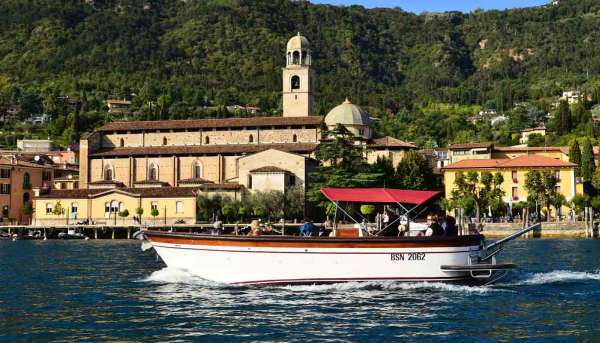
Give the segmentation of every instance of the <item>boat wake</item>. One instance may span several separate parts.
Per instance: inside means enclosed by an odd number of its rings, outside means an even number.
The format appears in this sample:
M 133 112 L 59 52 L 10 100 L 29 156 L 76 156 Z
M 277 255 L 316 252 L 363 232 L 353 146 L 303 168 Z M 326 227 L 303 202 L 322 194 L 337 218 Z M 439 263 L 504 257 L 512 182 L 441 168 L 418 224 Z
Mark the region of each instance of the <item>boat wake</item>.
M 513 283 L 508 284 L 511 285 L 536 285 L 557 283 L 561 283 L 583 281 L 600 281 L 600 269 L 592 272 L 583 272 L 564 270 L 556 270 L 556 271 L 537 273 L 527 273 L 523 279 L 518 279 Z
M 181 284 L 203 286 L 213 287 L 217 286 L 222 286 L 225 284 L 222 284 L 204 279 L 193 274 L 186 270 L 182 269 L 172 268 L 167 267 L 160 270 L 155 271 L 149 276 L 145 278 L 140 280 L 140 282 L 158 283 L 165 284 Z
M 327 292 L 329 293 L 338 291 L 359 290 L 406 290 L 410 291 L 415 290 L 421 291 L 425 290 L 436 291 L 464 293 L 475 294 L 482 294 L 494 292 L 512 292 L 509 290 L 498 288 L 479 286 L 470 286 L 436 282 L 409 282 L 387 281 L 378 281 L 374 282 L 352 282 L 328 284 L 316 285 L 293 285 L 285 286 L 285 288 L 297 292 Z

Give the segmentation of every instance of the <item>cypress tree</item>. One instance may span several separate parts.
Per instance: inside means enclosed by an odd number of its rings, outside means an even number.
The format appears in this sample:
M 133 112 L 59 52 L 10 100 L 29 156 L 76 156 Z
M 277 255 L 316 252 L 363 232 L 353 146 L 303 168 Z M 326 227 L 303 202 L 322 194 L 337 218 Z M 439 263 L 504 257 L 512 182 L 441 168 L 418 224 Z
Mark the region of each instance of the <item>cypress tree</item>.
M 569 133 L 572 127 L 572 123 L 571 112 L 567 101 L 561 100 L 559 106 L 557 113 L 557 134 L 562 135 Z
M 595 171 L 595 164 L 594 160 L 593 149 L 590 139 L 586 138 L 583 149 L 581 167 L 581 175 L 585 181 L 592 181 L 593 176 Z
M 581 173 L 581 161 L 582 159 L 580 147 L 576 138 L 574 140 L 570 147 L 569 152 L 569 161 L 577 165 L 575 171 L 576 177 L 579 177 Z

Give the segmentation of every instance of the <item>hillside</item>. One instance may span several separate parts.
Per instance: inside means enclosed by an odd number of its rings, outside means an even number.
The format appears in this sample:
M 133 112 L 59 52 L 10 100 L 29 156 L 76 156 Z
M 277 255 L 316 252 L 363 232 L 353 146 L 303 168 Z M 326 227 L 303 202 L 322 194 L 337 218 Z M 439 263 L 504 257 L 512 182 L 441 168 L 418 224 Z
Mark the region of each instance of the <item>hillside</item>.
M 518 129 L 536 124 L 535 113 L 552 111 L 550 104 L 563 90 L 580 89 L 590 95 L 585 111 L 596 102 L 600 78 L 600 3 L 592 0 L 561 1 L 559 5 L 501 11 L 476 11 L 472 13 L 413 14 L 397 9 L 366 9 L 358 6 L 340 7 L 285 0 L 261 1 L 225 0 L 218 1 L 126 0 L 2 0 L 0 7 L 0 110 L 19 104 L 22 119 L 33 113 L 49 113 L 55 118 L 51 125 L 40 130 L 11 122 L 5 124 L 3 132 L 16 131 L 25 136 L 50 134 L 64 145 L 108 119 L 104 99 L 131 97 L 137 118 L 150 119 L 222 116 L 224 111 L 208 111 L 203 107 L 242 104 L 260 106 L 265 114 L 277 114 L 280 108 L 281 69 L 287 40 L 298 31 L 310 39 L 318 78 L 317 113 L 324 114 L 346 96 L 368 109 L 371 114 L 382 118 L 380 131 L 425 145 L 472 140 L 493 140 L 506 144 L 513 143 Z M 466 119 L 480 108 L 493 108 L 510 116 L 507 124 L 497 128 L 471 123 Z M 578 134 L 593 134 L 588 116 L 573 125 Z M 514 104 L 528 102 L 527 109 L 516 115 Z M 14 138 L 4 140 L 5 146 L 14 143 Z M 558 136 L 551 139 L 559 142 L 568 138 Z

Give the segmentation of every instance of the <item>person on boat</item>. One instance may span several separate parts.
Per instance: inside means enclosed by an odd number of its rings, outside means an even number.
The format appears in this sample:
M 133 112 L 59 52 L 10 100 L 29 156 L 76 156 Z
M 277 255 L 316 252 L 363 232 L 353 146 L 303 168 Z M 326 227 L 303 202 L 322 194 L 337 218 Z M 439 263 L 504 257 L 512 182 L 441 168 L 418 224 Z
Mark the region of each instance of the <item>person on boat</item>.
M 458 235 L 458 229 L 457 231 L 456 221 L 454 217 L 447 215 L 445 218 L 444 222 L 442 223 L 442 227 L 444 231 L 444 235 L 447 236 L 453 237 Z
M 438 222 L 438 218 L 437 215 L 433 214 L 429 214 L 427 217 L 427 224 L 428 226 L 426 231 L 425 232 L 425 236 L 442 236 L 444 235 L 444 231 L 442 227 Z
M 249 236 L 259 236 L 261 233 L 261 229 L 260 225 L 259 220 L 255 219 L 251 221 L 250 226 L 250 230 L 248 233 Z
M 305 218 L 303 221 L 303 223 L 300 227 L 299 234 L 302 236 L 312 236 L 314 235 L 315 227 L 310 219 Z
M 274 231 L 273 226 L 271 223 L 266 223 L 263 230 L 261 230 L 260 234 L 265 235 L 275 235 L 278 234 Z
M 217 216 L 213 224 L 213 228 L 211 234 L 214 235 L 220 235 L 222 232 L 223 227 L 223 223 Z

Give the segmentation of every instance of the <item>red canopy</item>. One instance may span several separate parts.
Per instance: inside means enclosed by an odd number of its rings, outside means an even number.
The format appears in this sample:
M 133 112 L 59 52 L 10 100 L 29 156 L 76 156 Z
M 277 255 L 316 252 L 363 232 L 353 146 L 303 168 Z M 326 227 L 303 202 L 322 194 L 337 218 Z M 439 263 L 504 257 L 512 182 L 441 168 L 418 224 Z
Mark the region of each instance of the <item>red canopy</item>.
M 329 200 L 334 201 L 360 202 L 367 203 L 402 203 L 420 205 L 439 195 L 442 192 L 434 191 L 429 191 L 407 190 L 384 188 L 324 188 L 320 190 Z

